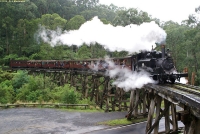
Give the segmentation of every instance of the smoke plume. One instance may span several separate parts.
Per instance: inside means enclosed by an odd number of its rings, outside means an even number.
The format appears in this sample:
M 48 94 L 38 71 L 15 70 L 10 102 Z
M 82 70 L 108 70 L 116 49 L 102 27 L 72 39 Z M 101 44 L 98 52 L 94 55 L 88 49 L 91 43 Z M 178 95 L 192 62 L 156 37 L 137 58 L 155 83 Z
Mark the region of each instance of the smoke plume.
M 97 42 L 102 45 L 107 49 L 111 51 L 115 51 L 115 50 L 119 51 L 123 50 L 127 51 L 131 53 L 140 51 L 141 50 L 151 50 L 153 44 L 154 46 L 156 41 L 158 43 L 163 41 L 166 39 L 166 35 L 165 31 L 158 26 L 155 22 L 144 23 L 138 26 L 133 24 L 126 26 L 127 27 L 117 26 L 115 27 L 109 24 L 106 25 L 101 22 L 98 18 L 99 17 L 95 17 L 90 21 L 88 21 L 83 24 L 78 30 L 67 31 L 61 32 L 61 30 L 59 29 L 55 31 L 50 30 L 43 28 L 45 27 L 40 27 L 39 33 L 39 37 L 40 37 L 44 40 L 42 41 L 49 43 L 53 46 L 54 46 L 58 43 L 71 46 L 72 45 L 74 45 L 81 46 L 83 43 L 90 44 Z

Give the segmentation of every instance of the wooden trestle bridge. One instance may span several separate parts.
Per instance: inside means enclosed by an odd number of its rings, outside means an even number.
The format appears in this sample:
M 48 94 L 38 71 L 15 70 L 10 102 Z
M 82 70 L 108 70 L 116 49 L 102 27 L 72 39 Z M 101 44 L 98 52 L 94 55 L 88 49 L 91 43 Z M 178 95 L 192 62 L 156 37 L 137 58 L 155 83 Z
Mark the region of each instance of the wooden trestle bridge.
M 180 84 L 159 85 L 149 84 L 145 85 L 142 89 L 138 89 L 127 92 L 120 88 L 112 86 L 112 80 L 102 72 L 98 72 L 75 70 L 61 70 L 51 69 L 47 70 L 43 69 L 38 70 L 36 69 L 27 70 L 34 75 L 44 73 L 44 77 L 49 76 L 55 80 L 59 85 L 63 85 L 67 83 L 75 87 L 78 91 L 82 92 L 82 96 L 85 98 L 90 97 L 91 101 L 94 100 L 99 107 L 106 111 L 127 110 L 127 119 L 143 117 L 147 117 L 146 134 L 154 133 L 155 134 L 161 133 L 170 134 L 178 134 L 179 127 L 178 126 L 178 121 L 182 121 L 185 126 L 183 132 L 185 134 L 200 134 L 200 88 L 195 86 Z M 161 119 L 165 119 L 165 129 L 163 132 L 159 132 L 159 122 Z M 180 106 L 179 110 L 177 110 L 177 106 Z

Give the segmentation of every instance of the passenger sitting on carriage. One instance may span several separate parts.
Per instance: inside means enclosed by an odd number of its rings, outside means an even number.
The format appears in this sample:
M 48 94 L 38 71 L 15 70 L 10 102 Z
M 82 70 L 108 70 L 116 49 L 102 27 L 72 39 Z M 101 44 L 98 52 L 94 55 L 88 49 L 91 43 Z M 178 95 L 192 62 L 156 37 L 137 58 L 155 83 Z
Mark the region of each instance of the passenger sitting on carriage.
M 126 61 L 124 59 L 122 63 L 122 67 L 123 69 L 126 65 Z

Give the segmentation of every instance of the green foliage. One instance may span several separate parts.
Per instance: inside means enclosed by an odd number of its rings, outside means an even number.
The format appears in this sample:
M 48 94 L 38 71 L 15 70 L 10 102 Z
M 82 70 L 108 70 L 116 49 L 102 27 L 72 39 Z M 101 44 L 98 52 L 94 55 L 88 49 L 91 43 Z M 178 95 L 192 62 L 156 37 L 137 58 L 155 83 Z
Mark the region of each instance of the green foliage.
M 107 52 L 103 46 L 97 43 L 93 44 L 90 45 L 91 55 L 92 57 L 90 58 L 100 58 L 105 57 L 105 56 Z
M 143 23 L 144 22 L 150 22 L 151 20 L 151 19 L 147 12 L 139 11 L 137 9 L 131 8 L 130 9 L 126 9 L 118 11 L 117 14 L 117 15 L 114 20 L 113 23 L 115 26 L 118 25 L 126 26 L 127 25 L 131 24 L 135 24 L 139 25 Z
M 16 97 L 18 101 L 19 100 L 25 102 L 32 102 L 41 101 L 41 97 L 43 101 L 47 101 L 48 102 L 50 100 L 48 94 L 43 94 L 46 93 L 42 91 L 44 90 L 40 89 L 34 90 L 28 88 L 30 88 L 29 84 L 26 84 L 24 85 L 19 89 Z
M 28 96 L 30 91 L 29 90 L 27 87 L 27 84 L 23 85 L 18 91 L 16 96 L 17 100 L 19 100 L 25 102 L 29 100 L 27 100 L 27 96 Z
M 6 55 L 3 59 L 3 61 L 5 65 L 9 65 L 10 61 L 10 60 L 14 60 L 17 59 L 18 55 L 17 57 L 17 54 L 8 54 L 10 55 Z
M 42 57 L 40 58 L 44 60 L 49 60 L 53 59 L 53 55 L 52 50 L 53 52 L 53 47 L 52 47 L 48 44 L 41 44 L 40 48 L 40 52 L 38 53 L 38 57 Z
M 66 26 L 67 20 L 64 19 L 59 16 L 58 14 L 54 13 L 55 14 L 50 15 L 52 14 L 48 14 L 42 15 L 42 16 L 39 23 L 43 25 L 41 26 L 44 26 L 48 29 L 55 30 L 59 27 L 60 28 L 63 30 Z
M 78 104 L 83 104 L 96 105 L 94 101 L 90 101 L 90 98 L 86 98 L 78 100 Z
M 74 90 L 76 89 L 71 87 L 71 89 L 69 85 L 65 85 L 63 88 L 64 90 L 63 94 L 61 98 L 62 98 L 62 102 L 64 103 L 71 104 L 76 104 L 78 101 L 80 97 L 80 94 Z
M 180 24 L 170 21 L 167 22 L 163 25 L 165 26 L 163 26 L 167 34 L 167 38 L 166 41 L 167 43 L 166 48 L 169 48 L 171 53 L 172 58 L 174 59 L 175 65 L 176 66 L 178 70 L 182 71 L 184 67 L 188 66 L 186 62 L 187 58 L 187 51 L 188 53 L 185 43 L 185 39 L 186 37 L 184 33 L 189 29 L 189 28 L 183 25 L 178 25 Z
M 13 78 L 13 74 L 0 70 L 0 83 L 1 83 L 7 80 L 11 80 Z
M 77 54 L 78 52 L 78 57 L 80 57 L 80 59 L 87 59 L 91 58 L 91 53 L 90 49 L 87 45 L 82 45 L 78 50 Z
M 37 53 L 35 53 L 31 55 L 30 58 L 32 60 L 39 60 L 43 58 Z
M 7 103 L 11 103 L 15 102 L 15 97 L 14 99 L 15 95 L 15 94 L 12 86 L 10 81 L 6 80 L 6 81 L 0 83 L 0 103 L 4 104 Z
M 104 18 L 102 18 L 101 21 L 105 24 L 110 24 L 112 23 L 108 21 Z
M 128 55 L 128 52 L 127 51 L 123 51 L 117 52 L 119 51 L 113 51 L 115 52 L 111 52 L 111 57 L 124 57 Z
M 50 88 L 55 88 L 56 85 L 52 83 L 48 77 L 45 79 L 46 89 L 44 86 L 44 81 L 43 76 L 38 76 L 32 77 L 34 76 L 29 76 L 28 82 L 25 84 L 19 89 L 18 90 L 17 95 L 17 99 L 23 101 L 29 101 L 33 102 L 40 101 L 44 101 L 48 102 L 48 101 L 52 100 L 52 96 Z
M 66 85 L 63 87 L 59 87 L 55 84 L 51 82 L 50 78 L 46 77 L 45 80 L 43 78 L 42 74 L 41 76 L 37 76 L 35 77 L 31 76 L 30 75 L 27 83 L 22 85 L 21 88 L 18 89 L 16 98 L 21 101 L 28 102 L 37 102 L 35 101 L 43 102 L 41 101 L 49 102 L 49 101 L 62 103 L 66 103 L 73 104 L 77 103 L 80 97 L 80 93 L 76 92 L 74 88 L 69 86 L 70 85 Z M 45 81 L 45 88 L 44 86 L 44 82 Z
M 105 125 L 114 126 L 125 125 L 134 124 L 140 122 L 148 120 L 146 119 L 148 118 L 135 119 L 135 118 L 131 120 L 127 120 L 127 118 L 125 118 L 121 119 L 109 120 L 107 121 L 98 123 L 98 124 Z
M 55 59 L 59 60 L 57 59 L 62 60 L 63 58 L 64 56 L 65 58 L 65 53 L 67 53 L 63 50 L 64 46 L 62 45 L 56 45 L 54 48 L 52 54 L 53 52 L 53 58 L 51 59 Z
M 195 81 L 195 85 L 200 86 L 200 71 L 198 71 L 196 75 Z
M 12 85 L 15 90 L 21 88 L 24 84 L 28 82 L 29 78 L 28 73 L 27 71 L 18 71 L 17 75 L 16 73 L 13 79 L 12 80 Z
M 69 22 L 67 24 L 66 29 L 69 30 L 75 30 L 79 29 L 82 24 L 86 21 L 84 17 L 80 15 L 77 15 L 75 16 L 69 20 Z

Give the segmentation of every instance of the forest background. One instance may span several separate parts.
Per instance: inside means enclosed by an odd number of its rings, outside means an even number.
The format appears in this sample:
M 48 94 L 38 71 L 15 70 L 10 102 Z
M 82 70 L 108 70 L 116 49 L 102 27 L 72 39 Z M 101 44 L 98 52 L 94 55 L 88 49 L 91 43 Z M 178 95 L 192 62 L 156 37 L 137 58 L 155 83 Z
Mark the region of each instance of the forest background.
M 74 45 L 70 46 L 59 44 L 53 47 L 50 44 L 42 42 L 38 42 L 35 37 L 39 24 L 49 29 L 56 30 L 58 26 L 62 31 L 69 30 L 77 30 L 82 24 L 96 16 L 105 24 L 110 24 L 114 26 L 126 26 L 130 24 L 135 24 L 139 25 L 145 22 L 155 21 L 156 23 L 166 31 L 167 35 L 166 43 L 168 48 L 170 49 L 177 69 L 178 69 L 181 73 L 186 66 L 189 71 L 189 76 L 191 76 L 191 71 L 196 73 L 195 83 L 198 87 L 200 84 L 200 68 L 199 64 L 200 58 L 200 21 L 192 13 L 187 20 L 183 20 L 181 24 L 171 21 L 163 22 L 158 19 L 160 18 L 154 18 L 146 12 L 133 8 L 118 7 L 112 4 L 108 6 L 100 4 L 98 0 L 26 0 L 26 2 L 20 2 L 16 3 L 8 2 L 0 2 L 0 65 L 9 65 L 9 59 L 28 60 L 52 60 L 57 59 L 61 60 L 76 59 L 82 59 L 99 58 L 108 55 L 112 57 L 120 57 L 127 56 L 128 52 L 124 51 L 117 52 L 117 51 L 112 52 L 104 48 L 101 44 L 97 43 L 92 45 L 84 44 L 80 47 Z M 74 89 L 68 85 L 64 87 L 60 87 L 50 81 L 50 79 L 46 81 L 48 86 L 44 89 L 43 83 L 40 82 L 43 77 L 38 76 L 34 78 L 26 73 L 28 72 L 19 72 L 16 74 L 1 71 L 0 76 L 0 103 L 13 103 L 18 100 L 23 101 L 52 101 L 70 103 L 76 103 L 81 100 L 73 100 L 75 99 L 68 100 L 65 98 L 75 98 L 73 97 L 67 97 L 68 95 L 75 96 L 82 96 L 73 90 Z M 200 14 L 200 7 L 198 4 L 195 10 L 197 14 Z M 89 102 L 83 99 L 81 103 Z

